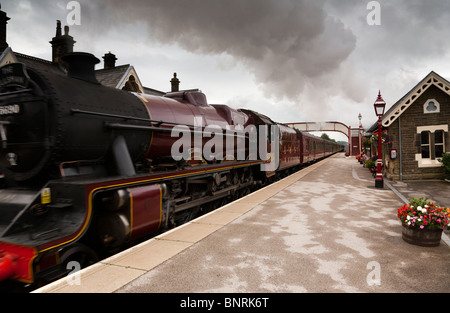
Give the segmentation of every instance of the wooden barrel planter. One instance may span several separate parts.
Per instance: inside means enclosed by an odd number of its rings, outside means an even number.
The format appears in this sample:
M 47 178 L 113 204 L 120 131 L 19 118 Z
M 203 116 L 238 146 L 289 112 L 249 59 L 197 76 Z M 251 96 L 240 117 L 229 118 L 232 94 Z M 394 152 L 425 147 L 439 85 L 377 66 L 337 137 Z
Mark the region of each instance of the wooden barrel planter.
M 412 229 L 402 226 L 402 239 L 407 242 L 411 244 L 427 247 L 435 247 L 440 245 L 441 238 L 443 230 L 441 229 Z

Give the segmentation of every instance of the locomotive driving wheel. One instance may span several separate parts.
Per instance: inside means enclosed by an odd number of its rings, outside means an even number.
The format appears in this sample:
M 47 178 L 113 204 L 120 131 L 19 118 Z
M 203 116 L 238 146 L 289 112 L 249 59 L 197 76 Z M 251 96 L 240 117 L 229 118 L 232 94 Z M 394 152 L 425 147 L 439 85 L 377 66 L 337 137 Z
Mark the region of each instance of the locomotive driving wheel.
M 96 253 L 92 249 L 81 243 L 77 243 L 61 253 L 61 272 L 64 274 L 61 276 L 65 276 L 74 272 L 74 271 L 83 269 L 98 262 L 98 258 Z

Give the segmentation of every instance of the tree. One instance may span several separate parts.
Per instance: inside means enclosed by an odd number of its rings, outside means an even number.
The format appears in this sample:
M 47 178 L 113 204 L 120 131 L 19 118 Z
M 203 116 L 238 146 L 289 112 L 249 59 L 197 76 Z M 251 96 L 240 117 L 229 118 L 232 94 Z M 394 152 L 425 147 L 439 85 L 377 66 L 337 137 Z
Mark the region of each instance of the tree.
M 329 134 L 323 133 L 321 136 L 321 138 L 329 141 L 336 142 L 336 140 L 332 139 L 327 135 Z

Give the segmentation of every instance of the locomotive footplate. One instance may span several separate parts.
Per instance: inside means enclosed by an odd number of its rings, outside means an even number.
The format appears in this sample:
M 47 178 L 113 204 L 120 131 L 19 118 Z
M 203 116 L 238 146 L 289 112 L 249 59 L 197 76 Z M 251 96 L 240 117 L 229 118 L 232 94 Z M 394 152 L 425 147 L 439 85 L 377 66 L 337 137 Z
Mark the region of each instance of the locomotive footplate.
M 0 189 L 0 237 L 18 214 L 35 198 L 36 192 L 32 191 L 12 190 Z
M 73 241 L 81 234 L 83 226 L 87 220 L 84 208 L 83 195 L 83 189 L 68 185 L 62 182 L 54 183 L 50 182 L 40 191 L 26 191 L 10 189 L 0 189 L 1 208 L 0 251 L 4 259 L 12 262 L 10 267 L 0 268 L 0 278 L 17 280 L 28 283 L 34 282 L 36 270 L 34 265 L 36 260 L 41 260 L 47 250 L 51 250 L 58 246 Z M 54 252 L 52 256 L 54 260 L 48 264 L 57 264 Z M 50 190 L 54 193 L 53 201 L 50 194 Z M 41 264 L 40 269 L 46 269 Z M 61 194 L 66 198 L 60 198 Z
M 107 256 L 168 228 L 176 226 L 222 205 L 227 197 L 231 200 L 248 192 L 256 184 L 250 168 L 262 163 L 258 161 L 248 161 L 209 165 L 194 167 L 181 171 L 163 172 L 126 178 L 122 177 L 111 177 L 107 180 L 98 178 L 72 177 L 52 181 L 39 191 L 23 191 L 8 189 L 0 190 L 0 198 L 7 205 L 2 205 L 0 232 L 0 249 L 5 261 L 25 259 L 19 274 L 10 266 L 0 274 L 0 278 L 20 279 L 17 275 L 21 274 L 23 282 L 48 281 L 65 271 L 63 265 L 71 260 L 86 259 L 79 254 L 84 253 L 93 261 L 96 255 Z M 27 257 L 23 258 L 18 249 L 12 247 L 23 247 Z

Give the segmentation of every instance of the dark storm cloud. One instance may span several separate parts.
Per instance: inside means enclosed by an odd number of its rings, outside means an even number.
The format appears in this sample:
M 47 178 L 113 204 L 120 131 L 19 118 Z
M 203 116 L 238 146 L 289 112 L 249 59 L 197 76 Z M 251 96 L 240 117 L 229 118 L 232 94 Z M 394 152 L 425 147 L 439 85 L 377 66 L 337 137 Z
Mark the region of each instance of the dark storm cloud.
M 119 0 L 98 0 L 94 1 L 80 0 L 82 12 L 81 17 L 83 31 L 90 34 L 92 42 L 112 30 L 119 33 L 127 24 L 140 23 L 146 27 L 142 31 L 149 43 L 176 44 L 187 51 L 198 54 L 217 55 L 226 54 L 231 56 L 249 70 L 267 95 L 295 99 L 309 80 L 337 69 L 355 48 L 356 40 L 352 33 L 339 20 L 329 17 L 323 9 L 323 0 L 316 1 L 304 0 Z M 63 20 L 67 12 L 65 7 L 69 1 L 47 0 L 28 1 L 24 0 L 9 0 L 9 14 L 17 16 L 25 9 L 33 18 L 45 22 L 47 27 L 57 19 Z M 81 35 L 76 38 L 81 40 Z
M 246 66 L 268 95 L 295 99 L 308 79 L 313 79 L 338 68 L 342 61 L 346 59 L 355 47 L 356 41 L 352 33 L 338 20 L 329 17 L 323 9 L 323 1 L 279 0 L 133 0 L 125 2 L 121 0 L 89 1 L 84 7 L 84 21 L 101 24 L 103 28 L 112 27 L 118 28 L 129 23 L 144 22 L 152 39 L 165 44 L 176 43 L 185 50 L 198 54 L 219 55 L 224 53 L 229 55 Z

